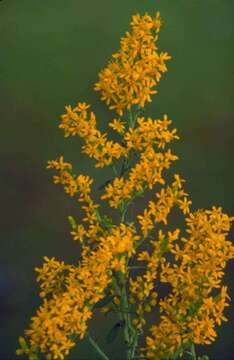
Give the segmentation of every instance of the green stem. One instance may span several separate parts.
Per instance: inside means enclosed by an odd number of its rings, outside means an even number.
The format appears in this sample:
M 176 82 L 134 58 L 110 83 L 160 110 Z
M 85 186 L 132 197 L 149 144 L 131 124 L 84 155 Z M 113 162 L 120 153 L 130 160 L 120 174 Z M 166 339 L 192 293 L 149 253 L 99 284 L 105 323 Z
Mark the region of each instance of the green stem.
M 134 359 L 135 357 L 136 348 L 138 343 L 138 334 L 136 330 L 134 330 L 133 340 L 131 350 L 130 359 Z
M 114 164 L 112 164 L 112 166 L 115 176 L 118 176 L 118 172 Z
M 88 338 L 90 342 L 92 345 L 102 358 L 102 359 L 106 360 L 110 360 L 109 359 L 105 354 L 100 348 L 96 342 L 94 340 L 88 332 Z
M 124 336 L 127 347 L 127 359 L 129 360 L 130 358 L 130 348 L 129 350 L 130 342 L 130 338 L 129 319 L 129 314 L 125 312 L 128 311 L 128 304 L 126 290 L 125 283 L 125 279 L 124 277 L 122 285 L 121 304 L 121 310 L 123 318 L 125 322 L 124 331 Z
M 133 360 L 135 356 L 135 353 L 138 341 L 138 334 L 136 329 L 132 326 L 131 321 L 131 312 L 129 311 L 129 307 L 127 294 L 126 283 L 126 275 L 122 273 L 119 277 L 119 281 L 121 289 L 121 295 L 120 312 L 120 316 L 121 318 L 124 322 L 124 336 L 125 342 L 127 346 L 126 354 L 127 356 L 127 360 Z
M 125 221 L 125 216 L 128 208 L 126 207 L 124 207 L 124 208 L 121 215 L 121 223 L 124 223 Z
M 191 350 L 192 360 L 196 360 L 197 359 L 196 355 L 195 348 L 194 344 L 192 342 L 190 349 Z
M 116 277 L 115 281 L 113 281 L 113 285 L 116 289 L 118 294 L 120 290 L 120 300 L 119 315 L 120 319 L 124 324 L 124 338 L 127 348 L 126 352 L 127 360 L 133 360 L 135 356 L 136 349 L 138 341 L 138 333 L 136 329 L 132 326 L 130 313 L 129 308 L 127 292 L 127 274 L 119 273 Z M 128 202 L 123 202 L 119 208 L 121 217 L 120 223 L 125 223 L 127 219 L 126 218 L 127 211 L 132 201 Z M 120 173 L 120 177 L 124 175 L 126 171 L 130 169 L 131 156 L 123 160 L 122 167 Z M 128 123 L 130 127 L 134 128 L 137 116 L 130 109 Z M 126 265 L 128 269 L 129 258 L 127 258 Z M 132 200 L 136 199 L 134 196 Z M 116 171 L 114 170 L 116 175 Z

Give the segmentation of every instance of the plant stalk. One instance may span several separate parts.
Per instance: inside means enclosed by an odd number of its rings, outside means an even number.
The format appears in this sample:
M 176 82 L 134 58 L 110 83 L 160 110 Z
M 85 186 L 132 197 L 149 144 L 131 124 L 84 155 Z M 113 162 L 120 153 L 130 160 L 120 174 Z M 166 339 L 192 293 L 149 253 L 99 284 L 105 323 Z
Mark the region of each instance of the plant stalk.
M 97 352 L 98 352 L 102 359 L 106 360 L 110 360 L 109 359 L 106 355 L 100 348 L 96 342 L 94 340 L 88 332 L 88 338 L 90 342 Z

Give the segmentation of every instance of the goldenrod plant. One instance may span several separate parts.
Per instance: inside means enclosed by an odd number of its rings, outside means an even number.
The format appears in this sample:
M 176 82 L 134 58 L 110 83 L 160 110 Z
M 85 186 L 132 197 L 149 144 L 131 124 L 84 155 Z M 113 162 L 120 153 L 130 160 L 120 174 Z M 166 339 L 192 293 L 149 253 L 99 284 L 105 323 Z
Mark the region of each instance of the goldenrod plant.
M 74 175 L 73 166 L 61 156 L 48 162 L 47 168 L 56 170 L 53 183 L 62 185 L 66 193 L 79 203 L 84 218 L 79 222 L 72 216 L 68 217 L 73 239 L 80 243 L 80 259 L 74 264 L 66 264 L 53 258 L 44 257 L 43 266 L 36 269 L 40 290 L 41 305 L 37 311 L 23 337 L 18 338 L 20 346 L 16 355 L 27 355 L 30 360 L 41 359 L 64 359 L 81 340 L 88 339 L 96 351 L 96 359 L 113 359 L 114 355 L 105 353 L 91 335 L 89 321 L 99 311 L 105 314 L 114 313 L 118 321 L 110 326 L 111 330 L 107 335 L 107 343 L 112 341 L 122 331 L 125 349 L 125 359 L 207 359 L 207 356 L 197 357 L 195 350 L 195 345 L 208 345 L 215 341 L 217 336 L 216 327 L 227 320 L 224 311 L 230 300 L 226 286 L 222 281 L 227 261 L 234 258 L 234 247 L 227 237 L 233 218 L 224 213 L 221 207 L 213 207 L 208 210 L 200 209 L 195 211 L 191 209 L 192 202 L 184 187 L 184 181 L 179 174 L 170 175 L 167 171 L 178 158 L 168 146 L 174 140 L 178 140 L 177 130 L 171 127 L 172 122 L 165 113 L 160 119 L 144 118 L 144 107 L 155 93 L 162 74 L 167 71 L 167 62 L 170 58 L 167 52 L 159 52 L 157 45 L 160 29 L 162 24 L 159 12 L 154 16 L 137 14 L 131 18 L 131 30 L 121 39 L 119 51 L 112 55 L 112 59 L 100 73 L 94 89 L 101 93 L 101 98 L 116 115 L 109 124 L 111 129 L 104 133 L 98 130 L 96 116 L 87 103 L 79 102 L 73 107 L 68 105 L 59 126 L 64 132 L 65 137 L 77 136 L 83 139 L 82 152 L 94 160 L 97 168 L 110 167 L 113 174 L 111 179 L 105 179 L 104 184 L 97 184 L 95 198 L 100 198 L 100 203 L 95 202 L 92 187 L 94 181 L 89 175 Z M 181 214 L 184 226 L 177 227 L 174 220 L 170 224 L 171 214 L 174 209 Z M 143 197 L 147 203 L 145 209 L 135 215 L 129 210 L 139 208 Z M 164 285 L 164 291 L 159 291 Z

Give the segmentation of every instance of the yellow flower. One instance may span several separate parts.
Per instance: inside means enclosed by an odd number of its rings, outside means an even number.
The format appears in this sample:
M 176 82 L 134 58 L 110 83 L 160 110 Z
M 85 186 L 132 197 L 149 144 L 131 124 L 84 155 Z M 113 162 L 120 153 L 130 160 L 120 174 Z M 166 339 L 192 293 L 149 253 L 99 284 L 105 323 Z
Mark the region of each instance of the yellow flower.
M 117 119 L 113 119 L 111 123 L 109 123 L 109 126 L 113 128 L 116 132 L 120 133 L 120 134 L 124 132 L 125 127 L 124 123 L 120 120 Z
M 99 80 L 95 85 L 95 91 L 101 91 L 101 100 L 105 101 L 110 108 L 115 110 L 121 117 L 125 109 L 129 109 L 135 105 L 144 107 L 145 103 L 151 101 L 151 95 L 157 93 L 155 87 L 159 81 L 162 73 L 167 71 L 165 63 L 171 57 L 166 53 L 158 53 L 155 42 L 159 38 L 155 35 L 159 32 L 161 25 L 160 15 L 158 12 L 154 18 L 146 14 L 142 17 L 138 15 L 133 16 L 131 24 L 132 29 L 131 33 L 127 32 L 125 36 L 121 40 L 120 50 L 112 56 L 113 59 L 106 68 L 101 71 L 99 75 Z
M 74 240 L 78 240 L 82 243 L 84 239 L 85 234 L 86 236 L 86 231 L 83 225 L 81 224 L 82 225 L 78 225 L 76 231 L 72 231 L 71 234 L 72 235 Z
M 48 161 L 47 168 L 55 169 L 54 183 L 61 184 L 68 195 L 75 198 L 83 213 L 79 223 L 70 215 L 71 233 L 74 240 L 79 240 L 81 244 L 80 259 L 72 265 L 45 256 L 43 266 L 35 268 L 40 288 L 41 304 L 32 319 L 24 337 L 19 338 L 20 348 L 16 350 L 16 355 L 25 355 L 31 360 L 36 360 L 40 352 L 47 360 L 64 359 L 75 345 L 75 338 L 82 340 L 87 334 L 90 319 L 103 301 L 109 301 L 108 305 L 101 308 L 101 312 L 117 311 L 123 325 L 125 340 L 132 354 L 132 345 L 137 345 L 137 336 L 148 322 L 146 314 L 156 308 L 156 323 L 150 327 L 145 346 L 140 349 L 143 358 L 159 360 L 183 356 L 189 344 L 203 345 L 212 343 L 217 337 L 216 326 L 228 320 L 224 312 L 230 301 L 227 288 L 222 282 L 227 261 L 234 258 L 234 246 L 227 238 L 233 219 L 223 212 L 221 207 L 213 207 L 209 210 L 200 209 L 192 212 L 191 207 L 192 201 L 184 189 L 184 181 L 179 174 L 175 174 L 170 182 L 165 173 L 178 158 L 168 146 L 174 140 L 179 139 L 176 129 L 170 127 L 172 122 L 165 113 L 160 120 L 138 116 L 145 104 L 151 101 L 163 73 L 167 71 L 166 63 L 170 58 L 167 52 L 159 52 L 157 45 L 158 35 L 162 24 L 159 12 L 154 16 L 137 14 L 132 17 L 131 30 L 122 38 L 119 51 L 112 55 L 112 59 L 100 73 L 95 88 L 110 108 L 115 110 L 120 117 L 111 121 L 108 125 L 120 135 L 121 142 L 112 141 L 108 134 L 98 130 L 96 116 L 90 109 L 90 105 L 79 101 L 74 108 L 70 105 L 66 106 L 59 126 L 64 132 L 64 137 L 77 136 L 83 139 L 82 152 L 95 160 L 95 167 L 101 168 L 121 159 L 122 163 L 120 175 L 106 182 L 104 193 L 99 198 L 109 201 L 109 206 L 116 209 L 117 216 L 109 217 L 113 210 L 103 215 L 105 207 L 93 201 L 92 190 L 93 178 L 83 174 L 75 175 L 71 164 L 62 157 Z M 150 198 L 141 213 L 129 215 L 129 206 L 135 205 L 134 200 L 153 188 L 156 198 Z M 176 207 L 185 221 L 184 234 L 175 223 L 178 216 L 169 216 Z M 161 284 L 169 291 L 160 291 Z M 174 224 L 167 226 L 171 218 Z M 135 210 L 144 203 L 138 203 Z M 100 196 L 97 190 L 95 198 Z

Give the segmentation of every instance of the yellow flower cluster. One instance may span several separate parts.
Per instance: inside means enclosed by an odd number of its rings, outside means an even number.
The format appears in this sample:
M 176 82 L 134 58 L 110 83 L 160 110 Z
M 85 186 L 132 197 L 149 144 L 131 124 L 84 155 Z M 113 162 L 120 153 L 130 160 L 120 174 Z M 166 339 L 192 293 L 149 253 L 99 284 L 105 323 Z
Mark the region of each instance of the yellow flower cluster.
M 112 55 L 112 60 L 105 69 L 102 70 L 99 75 L 99 80 L 95 85 L 95 91 L 101 91 L 101 99 L 104 101 L 122 117 L 124 109 L 129 109 L 135 105 L 143 108 L 146 102 L 151 102 L 151 95 L 157 92 L 155 88 L 161 78 L 161 74 L 167 71 L 165 62 L 171 58 L 167 53 L 161 52 L 159 54 L 156 44 L 161 25 L 161 21 L 159 11 L 154 18 L 146 14 L 143 16 L 137 15 L 133 16 L 131 24 L 132 29 L 131 33 L 127 32 L 125 36 L 121 39 L 120 50 L 116 53 Z
M 25 336 L 31 340 L 26 349 L 18 349 L 18 354 L 29 353 L 35 354 L 39 351 L 53 356 L 53 359 L 62 359 L 68 354 L 70 349 L 75 346 L 74 338 L 79 336 L 81 340 L 85 336 L 87 329 L 87 320 L 91 318 L 93 305 L 101 299 L 104 295 L 104 290 L 111 281 L 110 261 L 112 254 L 101 247 L 100 246 L 96 252 L 89 253 L 88 249 L 84 249 L 82 254 L 83 260 L 76 266 L 67 266 L 67 272 L 66 276 L 62 275 L 64 272 L 64 264 L 55 264 L 53 259 L 44 258 L 47 263 L 41 269 L 36 269 L 41 275 L 37 278 L 43 281 L 41 285 L 43 292 L 40 296 L 50 295 L 49 299 L 45 299 L 36 314 L 31 320 L 31 324 L 29 329 L 25 331 Z M 53 291 L 53 287 L 58 289 L 58 283 L 63 286 L 59 290 Z
M 87 176 L 79 175 L 76 179 L 72 173 L 72 164 L 64 162 L 62 155 L 61 157 L 56 160 L 48 161 L 47 169 L 53 169 L 59 170 L 59 176 L 54 176 L 53 179 L 55 184 L 60 184 L 64 185 L 64 190 L 68 195 L 73 196 L 79 192 L 80 194 L 80 201 L 90 202 L 90 197 L 89 195 L 91 191 L 90 185 L 94 181 Z
M 181 230 L 177 229 L 172 232 L 168 231 L 167 236 L 160 229 L 158 232 L 158 236 L 156 240 L 152 240 L 150 241 L 152 248 L 150 253 L 145 250 L 138 254 L 137 260 L 141 262 L 146 262 L 146 269 L 145 273 L 141 276 L 137 276 L 135 280 L 130 276 L 129 283 L 129 289 L 131 294 L 130 301 L 131 303 L 136 305 L 136 311 L 137 317 L 132 321 L 138 329 L 142 329 L 142 328 L 146 323 L 144 316 L 145 312 L 149 312 L 157 305 L 158 293 L 154 290 L 158 275 L 158 269 L 165 253 L 169 251 L 171 247 L 172 242 L 178 239 L 180 231 Z
M 157 151 L 161 148 L 165 148 L 166 144 L 173 140 L 179 138 L 176 134 L 176 129 L 170 130 L 167 128 L 171 124 L 171 120 L 168 120 L 166 114 L 163 120 L 158 119 L 156 120 L 140 118 L 137 119 L 138 126 L 135 128 L 131 128 L 125 133 L 124 138 L 126 144 L 127 152 L 136 151 L 139 153 L 140 157 L 139 161 L 130 169 L 128 178 L 124 180 L 124 177 L 116 177 L 112 183 L 108 184 L 105 188 L 106 192 L 102 197 L 102 199 L 109 199 L 109 203 L 111 207 L 118 208 L 122 202 L 131 199 L 136 192 L 141 192 L 146 188 L 152 189 L 156 183 L 165 184 L 162 175 L 163 170 L 169 168 L 172 162 L 176 160 L 177 156 L 173 155 L 170 149 L 164 152 Z
M 61 119 L 61 123 L 59 127 L 64 130 L 65 137 L 73 136 L 77 135 L 85 140 L 85 144 L 82 148 L 83 153 L 87 154 L 90 158 L 94 158 L 97 162 L 96 167 L 103 167 L 107 165 L 111 164 L 114 158 L 118 159 L 122 156 L 125 156 L 125 149 L 119 144 L 111 140 L 107 140 L 107 134 L 105 133 L 102 134 L 96 127 L 96 118 L 93 112 L 88 113 L 87 109 L 91 106 L 84 103 L 78 103 L 76 107 L 72 109 L 71 106 L 66 106 L 66 114 L 62 115 Z
M 68 354 L 70 349 L 76 344 L 71 338 L 78 337 L 82 340 L 85 335 L 87 330 L 87 320 L 91 318 L 93 313 L 92 309 L 95 304 L 104 297 L 105 290 L 112 281 L 112 271 L 126 272 L 126 258 L 134 253 L 134 243 L 140 238 L 135 233 L 135 229 L 131 226 L 120 224 L 120 226 L 114 226 L 108 236 L 99 238 L 99 244 L 96 250 L 92 250 L 87 246 L 82 249 L 82 259 L 78 266 L 66 265 L 48 257 L 44 258 L 45 262 L 42 268 L 35 268 L 39 275 L 37 280 L 41 282 L 41 291 L 40 296 L 45 300 L 35 315 L 31 320 L 31 324 L 29 329 L 25 331 L 25 335 L 31 340 L 29 344 L 25 343 L 26 349 L 21 349 L 17 350 L 17 354 L 32 354 L 32 359 L 38 351 L 52 355 L 54 359 L 63 359 Z
M 48 161 L 48 165 L 47 168 L 51 169 L 55 169 L 59 171 L 59 175 L 53 177 L 54 183 L 57 184 L 62 184 L 66 193 L 71 196 L 78 195 L 78 201 L 86 204 L 81 207 L 85 211 L 85 216 L 82 220 L 90 225 L 86 228 L 81 224 L 77 225 L 74 219 L 72 218 L 73 223 L 72 226 L 73 231 L 71 233 L 74 239 L 75 240 L 79 240 L 82 244 L 85 236 L 89 239 L 88 242 L 91 243 L 97 239 L 97 235 L 101 230 L 101 229 L 97 215 L 97 209 L 99 205 L 94 203 L 90 195 L 91 191 L 91 185 L 93 181 L 89 176 L 80 175 L 76 177 L 76 176 L 72 174 L 72 164 L 64 162 L 62 155 L 61 157 L 56 160 Z
M 234 248 L 230 241 L 225 239 L 230 229 L 231 222 L 233 219 L 222 213 L 222 209 L 213 207 L 212 210 L 200 210 L 194 213 L 190 213 L 186 219 L 188 237 L 181 237 L 180 242 L 175 241 L 177 237 L 171 242 L 168 236 L 168 243 L 166 251 L 174 255 L 174 261 L 168 261 L 167 257 L 160 258 L 160 282 L 165 283 L 170 285 L 172 289 L 170 294 L 160 299 L 159 303 L 160 313 L 160 321 L 159 325 L 153 325 L 151 329 L 151 335 L 146 338 L 147 347 L 145 349 L 148 358 L 159 359 L 167 357 L 172 357 L 179 349 L 183 350 L 187 344 L 209 344 L 214 341 L 217 335 L 215 325 L 227 320 L 223 313 L 224 309 L 228 304 L 227 300 L 230 299 L 227 293 L 227 286 L 222 286 L 221 281 L 224 274 L 223 270 L 226 266 L 226 262 L 234 257 Z M 149 260 L 145 255 L 144 259 Z
M 173 139 L 179 139 L 176 129 L 169 130 L 169 125 L 173 122 L 169 119 L 165 113 L 163 120 L 158 119 L 154 120 L 149 117 L 146 119 L 143 117 L 138 117 L 137 122 L 138 126 L 135 128 L 130 127 L 129 131 L 125 134 L 124 138 L 126 142 L 128 151 L 132 149 L 142 152 L 149 148 L 151 148 L 154 144 L 159 150 L 160 148 L 165 149 L 166 144 L 170 143 Z
M 136 349 L 148 359 L 176 359 L 195 344 L 209 344 L 216 339 L 216 326 L 227 320 L 224 311 L 230 299 L 222 280 L 227 261 L 234 258 L 234 246 L 226 239 L 234 218 L 225 215 L 219 207 L 206 210 L 191 211 L 192 202 L 183 187 L 184 181 L 179 174 L 175 174 L 169 186 L 164 173 L 177 158 L 167 146 L 173 139 L 178 139 L 177 130 L 170 128 L 171 122 L 165 114 L 161 120 L 139 116 L 140 108 L 150 101 L 155 88 L 166 68 L 165 61 L 170 58 L 167 53 L 158 53 L 156 43 L 161 25 L 160 16 L 157 12 L 155 17 L 134 15 L 131 23 L 132 31 L 122 38 L 120 51 L 113 55 L 113 59 L 99 75 L 99 81 L 95 86 L 111 109 L 115 109 L 119 117 L 108 124 L 118 135 L 120 142 L 109 140 L 108 134 L 98 131 L 94 113 L 89 111 L 89 104 L 78 102 L 77 107 L 66 106 L 66 112 L 61 118 L 60 128 L 64 130 L 65 137 L 78 136 L 84 140 L 82 151 L 96 161 L 96 167 L 112 166 L 115 177 L 105 182 L 105 189 L 99 198 L 109 201 L 109 206 L 116 209 L 119 220 L 118 224 L 103 212 L 102 207 L 94 202 L 91 194 L 93 179 L 88 176 L 74 174 L 72 165 L 64 160 L 63 156 L 48 162 L 47 168 L 56 170 L 58 174 L 53 177 L 54 183 L 61 184 L 68 195 L 77 199 L 85 214 L 79 224 L 69 215 L 72 237 L 81 243 L 80 261 L 72 265 L 45 257 L 43 266 L 35 269 L 38 274 L 37 280 L 40 284 L 40 295 L 42 303 L 25 332 L 25 338 L 19 337 L 20 348 L 15 352 L 19 355 L 26 354 L 30 360 L 37 360 L 41 352 L 47 360 L 63 359 L 75 345 L 77 340 L 88 336 L 88 321 L 98 309 L 103 312 L 115 311 L 119 318 L 119 323 L 114 326 L 114 330 L 122 328 L 127 349 L 127 360 L 133 360 L 136 356 Z M 142 196 L 146 190 L 153 190 L 157 198 L 149 200 L 145 209 L 133 219 L 128 214 L 129 207 L 137 197 Z M 158 308 L 159 315 L 145 340 L 147 344 L 139 349 L 139 335 L 148 323 L 146 314 Z M 167 228 L 172 208 L 179 209 L 186 231 L 175 226 Z M 108 359 L 92 339 L 92 344 L 103 358 Z M 165 286 L 169 290 L 162 293 L 159 286 Z M 123 164 L 115 165 L 116 159 Z M 134 269 L 138 269 L 141 273 L 134 273 Z
M 167 186 L 156 193 L 157 202 L 149 201 L 148 208 L 144 210 L 143 215 L 137 215 L 143 236 L 146 237 L 149 233 L 154 227 L 154 223 L 161 223 L 167 224 L 167 218 L 172 208 L 177 204 L 185 215 L 189 210 L 189 205 L 191 204 L 191 200 L 188 200 L 188 196 L 182 188 L 182 183 L 184 181 L 178 174 L 174 174 L 174 181 L 171 186 Z
M 180 230 L 168 231 L 166 236 L 160 228 L 156 240 L 151 240 L 150 242 L 152 246 L 151 253 L 145 250 L 139 253 L 137 259 L 147 263 L 146 270 L 142 276 L 139 276 L 134 280 L 131 276 L 129 289 L 131 294 L 131 303 L 136 304 L 136 308 L 137 318 L 134 319 L 134 324 L 141 329 L 146 322 L 144 318 L 144 313 L 152 310 L 152 306 L 156 305 L 157 293 L 154 291 L 155 283 L 158 273 L 158 269 L 165 253 L 172 250 L 172 243 L 178 239 Z M 157 202 L 149 201 L 148 208 L 144 210 L 143 215 L 137 215 L 143 237 L 146 238 L 150 236 L 156 225 L 163 223 L 166 225 L 168 216 L 172 208 L 177 205 L 184 211 L 182 204 L 185 201 L 189 203 L 187 199 L 187 195 L 182 188 L 182 184 L 184 181 L 177 173 L 171 185 L 166 188 L 162 188 L 160 192 L 156 193 L 158 200 Z
M 129 257 L 133 255 L 135 252 L 134 245 L 135 241 L 139 240 L 140 236 L 136 235 L 135 234 L 135 229 L 130 225 L 128 226 L 124 224 L 120 223 L 120 226 L 113 226 L 110 235 L 105 238 L 101 238 L 101 242 L 102 240 L 104 245 L 107 241 L 107 243 L 112 246 L 110 248 L 114 256 L 116 254 L 127 253 Z
M 63 290 L 64 281 L 67 273 L 71 268 L 71 265 L 66 265 L 63 261 L 61 262 L 58 261 L 53 258 L 49 259 L 46 255 L 44 258 L 44 263 L 42 268 L 35 268 L 35 271 L 39 273 L 37 277 L 37 281 L 41 283 L 40 285 L 41 289 L 40 296 L 42 298 L 46 297 L 48 295 L 54 294 L 56 295 L 62 292 Z

